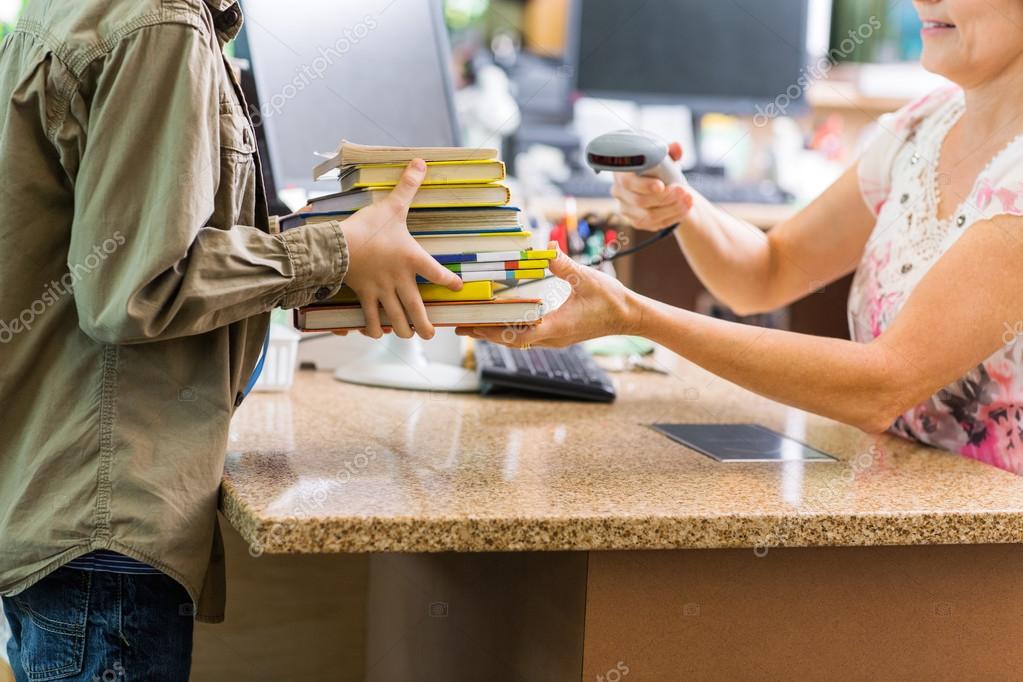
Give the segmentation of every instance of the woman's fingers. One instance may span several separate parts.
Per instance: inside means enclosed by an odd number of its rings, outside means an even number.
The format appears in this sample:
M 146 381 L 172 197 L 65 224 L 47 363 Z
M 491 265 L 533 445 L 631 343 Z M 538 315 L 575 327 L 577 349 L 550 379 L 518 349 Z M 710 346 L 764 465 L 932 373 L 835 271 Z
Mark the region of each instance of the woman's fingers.
M 412 321 L 416 333 L 423 339 L 431 339 L 436 333 L 428 318 L 426 309 L 417 286 L 412 283 L 407 283 L 398 289 L 398 294 L 402 305 L 408 316 Z
M 566 281 L 574 288 L 578 285 L 587 274 L 582 266 L 565 253 L 559 250 L 558 255 L 554 260 L 549 263 L 549 268 L 552 274 L 561 279 Z
M 490 342 L 514 348 L 523 348 L 541 343 L 544 339 L 542 324 L 524 329 L 516 327 L 465 327 L 456 329 L 456 334 Z
M 388 321 L 394 332 L 398 337 L 406 339 L 411 338 L 413 333 L 406 317 L 405 312 L 395 292 L 390 292 L 381 296 L 381 304 L 387 315 Z
M 683 155 L 683 148 L 679 142 L 671 142 L 668 148 L 669 154 L 672 159 L 677 162 L 681 160 Z
M 377 296 L 370 294 L 362 294 L 359 298 L 364 314 L 366 321 L 366 325 L 363 333 L 370 338 L 379 339 L 383 334 L 380 323 L 379 306 Z
M 634 227 L 644 230 L 658 230 L 678 222 L 685 213 L 677 207 L 672 206 L 650 211 L 645 211 L 629 207 L 624 207 L 620 214 L 629 221 Z
M 621 215 L 634 227 L 638 229 L 650 231 L 658 229 L 664 226 L 660 222 L 660 216 L 655 218 L 651 213 L 643 210 L 625 206 L 622 206 Z
M 634 191 L 628 187 L 624 181 L 613 185 L 611 191 L 612 196 L 623 204 L 646 209 L 653 209 L 677 203 L 676 195 L 666 190 L 660 180 L 656 180 L 657 183 L 661 183 L 661 188 L 658 192 L 647 193 Z
M 616 173 L 614 176 L 614 184 L 636 194 L 658 194 L 664 191 L 665 185 L 660 179 L 641 176 L 634 173 Z

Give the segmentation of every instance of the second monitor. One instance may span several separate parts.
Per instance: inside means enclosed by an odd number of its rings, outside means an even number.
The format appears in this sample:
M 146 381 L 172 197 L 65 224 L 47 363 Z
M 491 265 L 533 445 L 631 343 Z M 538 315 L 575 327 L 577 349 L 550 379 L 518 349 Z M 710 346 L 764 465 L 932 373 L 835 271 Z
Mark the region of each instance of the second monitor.
M 807 0 L 730 0 L 722 3 L 697 0 L 576 0 L 574 24 L 578 33 L 573 38 L 578 89 L 586 96 L 628 99 L 651 103 L 680 103 L 696 111 L 753 115 L 757 106 L 765 106 L 797 84 L 807 63 Z

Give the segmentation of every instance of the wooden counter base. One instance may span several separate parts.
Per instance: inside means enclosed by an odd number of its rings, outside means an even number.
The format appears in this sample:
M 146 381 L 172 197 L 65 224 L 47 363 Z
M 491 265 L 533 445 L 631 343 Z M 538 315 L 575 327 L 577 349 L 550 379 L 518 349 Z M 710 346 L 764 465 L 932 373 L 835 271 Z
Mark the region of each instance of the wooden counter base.
M 1023 555 L 1022 545 L 770 549 L 763 557 L 750 550 L 697 550 L 620 552 L 495 554 L 378 555 L 371 559 L 367 662 L 368 680 L 638 680 L 714 680 L 1011 679 L 1023 665 L 1023 653 L 1013 644 L 1023 632 L 1023 598 L 1015 588 Z
M 591 553 L 589 560 L 583 680 L 594 680 L 624 661 L 635 680 L 925 679 L 929 680 L 1012 679 L 1023 669 L 1023 651 L 1010 644 L 1023 634 L 1023 598 L 1017 589 L 1023 545 L 980 545 L 964 546 L 772 549 L 763 558 L 745 550 L 711 550 Z

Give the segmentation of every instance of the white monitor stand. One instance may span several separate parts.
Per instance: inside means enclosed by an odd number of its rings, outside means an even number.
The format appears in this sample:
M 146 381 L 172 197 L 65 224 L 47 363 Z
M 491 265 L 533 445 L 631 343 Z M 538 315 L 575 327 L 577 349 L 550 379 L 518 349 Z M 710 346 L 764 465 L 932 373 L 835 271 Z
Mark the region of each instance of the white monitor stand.
M 346 362 L 336 369 L 334 377 L 338 380 L 356 384 L 425 391 L 464 392 L 478 392 L 479 384 L 475 371 L 461 367 L 461 340 L 451 329 L 438 329 L 436 337 L 429 342 L 429 346 L 417 337 L 405 340 L 391 334 L 376 342 L 352 361 Z

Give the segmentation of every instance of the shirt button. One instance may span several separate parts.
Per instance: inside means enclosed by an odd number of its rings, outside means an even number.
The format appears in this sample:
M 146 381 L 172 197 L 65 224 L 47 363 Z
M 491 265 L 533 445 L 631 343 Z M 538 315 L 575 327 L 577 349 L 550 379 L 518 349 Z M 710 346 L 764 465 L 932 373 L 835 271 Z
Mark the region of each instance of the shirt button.
M 909 199 L 909 193 L 905 193 L 901 195 L 900 199 L 900 203 L 905 204 L 907 203 Z
M 240 17 L 240 13 L 236 5 L 233 5 L 226 9 L 218 15 L 215 21 L 217 28 L 224 31 L 233 27 L 238 21 Z
M 966 216 L 964 215 L 959 215 L 956 219 L 956 223 L 957 227 L 963 227 L 966 221 Z
M 910 272 L 911 271 L 913 267 L 912 263 L 907 263 L 902 265 L 900 270 L 902 274 L 906 274 Z
M 321 287 L 315 292 L 314 296 L 317 301 L 321 301 L 327 298 L 330 294 L 330 289 L 326 287 Z
M 920 158 L 919 154 L 914 153 L 911 158 L 910 161 L 911 165 L 915 165 L 919 162 Z

